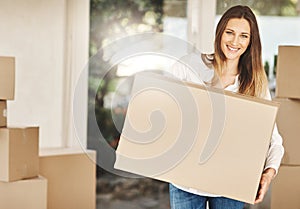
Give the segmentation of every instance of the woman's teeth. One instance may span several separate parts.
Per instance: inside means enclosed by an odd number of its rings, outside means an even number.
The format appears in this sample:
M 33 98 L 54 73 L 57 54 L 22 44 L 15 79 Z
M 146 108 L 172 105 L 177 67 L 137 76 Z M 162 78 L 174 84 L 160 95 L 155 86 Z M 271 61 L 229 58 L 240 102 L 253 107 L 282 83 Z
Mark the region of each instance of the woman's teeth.
M 228 49 L 232 51 L 238 51 L 238 48 L 233 48 L 229 46 L 228 45 Z

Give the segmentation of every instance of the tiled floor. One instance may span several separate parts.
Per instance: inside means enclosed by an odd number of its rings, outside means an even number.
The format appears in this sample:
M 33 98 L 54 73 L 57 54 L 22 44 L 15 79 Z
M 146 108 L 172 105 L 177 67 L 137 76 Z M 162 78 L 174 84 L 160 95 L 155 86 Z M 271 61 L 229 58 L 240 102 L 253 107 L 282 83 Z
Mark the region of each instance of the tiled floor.
M 98 179 L 97 184 L 97 209 L 160 209 L 170 209 L 168 188 L 167 183 L 149 179 L 126 179 L 122 177 L 118 177 L 106 174 L 104 178 Z M 270 192 L 268 192 L 264 200 L 261 204 L 253 205 L 245 204 L 244 209 L 270 209 Z
M 98 178 L 97 183 L 97 209 L 148 209 L 152 208 L 159 209 L 170 209 L 169 201 L 168 184 L 164 182 L 159 181 L 147 178 L 139 178 L 133 179 L 116 176 L 109 174 L 104 174 L 102 178 Z
M 132 200 L 119 200 L 121 199 L 113 200 L 106 200 L 100 197 L 97 202 L 97 209 L 148 209 L 152 208 L 159 209 L 170 209 L 169 201 L 169 197 L 168 194 L 164 194 L 166 195 L 162 195 L 159 199 L 153 198 L 139 198 Z
M 159 196 L 159 198 L 142 197 L 131 200 L 127 200 L 113 199 L 110 196 L 100 195 L 97 196 L 97 209 L 149 209 L 153 208 L 158 209 L 170 209 L 169 199 L 169 195 L 168 193 L 164 193 Z M 245 204 L 245 205 L 244 209 L 270 209 L 270 204 L 269 193 L 262 204 L 253 205 Z
M 169 197 L 168 194 L 164 194 L 166 195 L 162 195 L 160 199 L 144 198 L 140 198 L 132 200 L 109 200 L 104 198 L 106 197 L 98 197 L 97 204 L 97 209 L 148 209 L 152 208 L 159 209 L 170 209 L 169 201 Z M 264 203 L 256 205 L 250 205 L 246 204 L 244 208 L 245 209 L 268 209 L 270 208 L 268 203 L 264 202 Z

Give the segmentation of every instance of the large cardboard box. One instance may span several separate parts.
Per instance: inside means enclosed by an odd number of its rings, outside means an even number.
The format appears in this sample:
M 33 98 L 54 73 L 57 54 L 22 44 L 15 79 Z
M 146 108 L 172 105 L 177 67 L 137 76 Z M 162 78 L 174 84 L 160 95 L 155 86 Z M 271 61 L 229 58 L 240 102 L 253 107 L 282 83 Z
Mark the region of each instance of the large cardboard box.
M 15 85 L 15 58 L 13 57 L 4 57 L 0 56 L 0 99 L 3 100 L 12 100 L 14 99 Z
M 5 127 L 7 124 L 7 105 L 5 100 L 0 100 L 0 127 Z
M 95 165 L 96 155 L 95 151 L 72 148 L 44 148 L 40 150 L 40 174 L 47 178 L 48 182 L 48 209 L 96 209 L 96 163 Z
M 296 209 L 300 208 L 300 177 L 299 179 L 300 173 L 300 166 L 288 166 L 282 165 L 278 174 L 273 182 L 272 186 L 271 195 L 271 209 Z
M 275 101 L 280 102 L 280 107 L 277 116 L 277 122 L 278 130 L 281 135 L 283 139 L 283 144 L 285 149 L 285 153 L 282 160 L 281 164 L 296 165 L 300 165 L 300 151 L 299 153 L 300 141 L 300 100 L 295 100 L 284 98 L 274 98 Z
M 245 96 L 215 89 L 208 88 L 198 85 L 178 82 L 161 76 L 145 74 L 137 74 L 135 78 L 122 134 L 116 153 L 115 168 L 173 183 L 190 188 L 224 196 L 250 203 L 254 203 L 265 161 L 278 108 L 278 104 L 274 102 Z
M 275 93 L 276 97 L 291 98 L 300 98 L 300 81 L 299 83 L 300 75 L 300 46 L 279 46 L 278 51 L 277 69 L 276 74 L 276 88 Z
M 47 181 L 44 177 L 40 176 L 35 178 L 23 180 L 19 180 L 14 182 L 0 182 L 0 209 L 47 209 Z
M 8 182 L 28 178 L 36 177 L 39 173 L 39 161 L 38 153 L 39 145 L 39 128 L 37 127 L 13 128 L 9 128 L 0 128 L 0 181 Z

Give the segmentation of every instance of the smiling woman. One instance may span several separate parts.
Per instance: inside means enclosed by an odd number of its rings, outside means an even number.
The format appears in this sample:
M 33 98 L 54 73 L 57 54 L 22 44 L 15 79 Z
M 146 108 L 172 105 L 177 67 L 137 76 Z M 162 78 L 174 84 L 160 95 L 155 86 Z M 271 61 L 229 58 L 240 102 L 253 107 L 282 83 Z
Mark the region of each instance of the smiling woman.
M 197 58 L 213 71 L 214 77 L 207 84 L 215 87 L 231 91 L 262 98 L 270 100 L 271 98 L 268 88 L 268 81 L 263 67 L 260 36 L 255 15 L 249 7 L 238 5 L 228 9 L 221 18 L 217 26 L 216 30 L 214 48 L 214 54 L 207 55 L 203 54 Z M 184 187 L 178 185 L 170 184 L 170 203 L 172 209 L 190 209 L 194 208 L 201 209 L 205 209 L 208 203 L 210 209 L 243 209 L 244 203 L 237 200 L 222 197 L 221 195 L 211 194 L 206 192 Z M 284 152 L 282 144 L 282 139 L 275 126 L 269 148 L 264 170 L 261 176 L 260 187 L 257 192 L 255 203 L 260 203 L 263 199 L 271 181 L 277 172 Z M 183 68 L 178 67 L 172 71 L 175 76 L 180 79 L 193 82 L 190 78 L 192 77 L 191 72 Z M 198 75 L 200 80 L 204 80 Z M 251 121 L 246 122 L 251 123 Z
M 226 11 L 220 20 L 217 26 L 216 30 L 215 45 L 214 43 L 215 51 L 214 58 L 212 61 L 216 74 L 221 80 L 227 77 L 226 75 L 238 74 L 239 84 L 239 92 L 241 93 L 259 97 L 264 97 L 267 89 L 267 79 L 262 62 L 262 49 L 259 30 L 256 18 L 254 14 L 249 7 L 234 6 Z M 232 54 L 233 50 L 229 50 L 228 45 L 233 49 L 239 49 L 236 53 Z M 227 34 L 229 28 L 231 33 L 232 31 L 233 37 L 229 34 Z M 233 46 L 234 43 L 237 46 Z

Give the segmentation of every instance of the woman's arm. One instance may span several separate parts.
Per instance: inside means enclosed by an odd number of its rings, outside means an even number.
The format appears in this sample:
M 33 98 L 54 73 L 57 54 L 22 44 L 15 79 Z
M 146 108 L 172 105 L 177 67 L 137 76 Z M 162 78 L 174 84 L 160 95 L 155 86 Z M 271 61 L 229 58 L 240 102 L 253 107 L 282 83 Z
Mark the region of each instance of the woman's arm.
M 276 175 L 280 166 L 281 161 L 284 154 L 283 140 L 281 136 L 278 131 L 276 123 L 275 123 L 271 139 L 269 149 L 268 151 L 264 170 L 266 170 L 269 168 L 273 168 L 275 171 L 275 175 Z M 265 98 L 265 99 L 270 100 L 272 100 L 271 97 L 270 91 L 268 89 Z
M 273 178 L 275 177 L 276 173 L 275 169 L 271 168 L 267 168 L 263 173 L 261 177 L 259 188 L 255 202 L 255 204 L 262 202 L 265 195 L 269 188 L 269 186 Z

